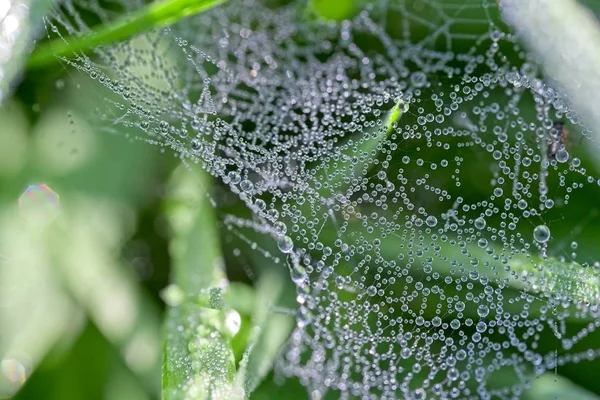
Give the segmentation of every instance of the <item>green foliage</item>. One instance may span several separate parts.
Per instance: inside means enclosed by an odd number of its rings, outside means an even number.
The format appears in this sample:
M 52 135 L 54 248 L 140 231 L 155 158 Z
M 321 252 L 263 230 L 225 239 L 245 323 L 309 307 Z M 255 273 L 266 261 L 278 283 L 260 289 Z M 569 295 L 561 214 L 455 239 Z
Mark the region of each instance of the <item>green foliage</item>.
M 159 396 L 157 380 L 158 363 L 153 363 L 146 369 L 131 367 L 131 346 L 148 332 L 158 333 L 159 315 L 155 302 L 115 258 L 116 248 L 130 236 L 133 229 L 126 223 L 128 213 L 142 214 L 145 203 L 136 197 L 136 192 L 147 190 L 150 183 L 135 170 L 142 170 L 157 180 L 168 178 L 169 183 L 164 210 L 170 227 L 169 248 L 170 252 L 171 284 L 163 293 L 167 308 L 163 330 L 162 395 L 164 399 L 239 399 L 256 392 L 256 398 L 276 398 L 282 393 L 306 397 L 297 383 L 289 383 L 282 389 L 273 382 L 270 375 L 274 359 L 293 327 L 294 318 L 274 311 L 283 300 L 289 279 L 274 270 L 280 266 L 268 265 L 253 286 L 227 280 L 221 230 L 211 198 L 215 184 L 210 176 L 197 168 L 152 168 L 157 162 L 149 152 L 111 138 L 103 141 L 97 163 L 53 179 L 71 197 L 76 197 L 76 187 L 94 195 L 91 202 L 76 203 L 64 219 L 70 222 L 57 227 L 34 246 L 43 255 L 50 254 L 53 261 L 48 275 L 59 280 L 52 283 L 52 289 L 68 300 L 64 310 L 78 316 L 81 325 L 74 332 L 62 331 L 63 337 L 48 345 L 40 355 L 44 360 L 40 369 L 21 393 L 22 398 L 40 397 L 35 385 L 45 388 L 43 376 L 52 376 L 53 365 L 63 362 L 67 371 L 75 371 L 73 364 L 86 363 L 76 357 L 84 353 L 87 360 L 102 355 L 98 374 L 116 388 L 110 398 L 150 398 Z M 434 258 L 433 266 L 441 275 L 454 276 L 447 259 L 459 260 L 467 271 L 473 271 L 491 283 L 508 285 L 515 296 L 523 290 L 529 295 L 549 292 L 558 299 L 568 298 L 583 303 L 598 303 L 600 283 L 590 269 L 574 262 L 562 262 L 554 258 L 543 260 L 535 254 L 523 254 L 512 258 L 510 273 L 491 255 L 502 256 L 502 249 L 468 242 L 461 250 L 452 245 L 419 256 Z M 28 68 L 48 66 L 53 60 L 126 39 L 148 30 L 163 26 L 220 4 L 222 0 L 202 1 L 166 0 L 148 5 L 137 12 L 100 27 L 89 35 L 40 45 L 28 61 Z M 348 146 L 340 163 L 351 163 L 356 174 L 368 173 L 371 155 L 408 110 L 403 100 L 398 100 L 375 131 L 362 133 L 371 136 L 359 146 Z M 110 285 L 98 285 L 96 280 L 105 280 L 125 288 L 125 298 L 136 310 L 130 330 L 114 335 L 98 310 L 98 304 L 115 296 Z M 592 399 L 598 397 L 563 377 L 544 374 L 526 394 L 526 399 L 546 399 L 558 394 Z M 313 0 L 309 6 L 324 18 L 337 21 L 349 18 L 356 10 L 356 3 L 350 0 L 339 2 Z M 28 167 L 1 181 L 13 199 L 24 182 L 46 178 L 46 165 L 36 165 L 34 160 Z M 344 176 L 329 177 L 334 162 L 324 169 L 319 194 L 326 198 L 331 195 L 327 187 L 338 186 Z M 85 391 L 76 384 L 62 379 L 49 392 L 79 394 Z M 76 253 L 65 244 L 65 239 L 80 240 L 82 236 L 89 237 L 88 254 Z M 381 244 L 382 251 L 397 256 L 395 237 L 390 237 Z M 78 259 L 88 266 L 101 265 L 91 277 L 76 269 Z M 101 198 L 115 198 L 127 205 L 125 212 L 117 205 L 103 207 Z M 113 221 L 116 228 L 108 231 L 114 240 L 104 240 L 102 222 Z M 337 232 L 325 227 L 321 235 L 332 243 Z M 231 328 L 236 313 L 240 315 L 241 327 L 239 332 Z M 102 214 L 96 225 L 90 224 L 88 215 Z M 131 164 L 115 166 L 114 159 L 127 159 Z M 477 266 L 468 265 L 471 258 L 483 261 Z M 524 286 L 523 277 L 535 284 Z M 364 229 L 358 223 L 349 229 Z M 86 223 L 97 229 L 85 230 Z M 168 259 L 162 267 L 164 272 L 169 265 Z M 151 210 L 154 218 L 160 213 L 156 210 Z M 133 185 L 144 181 L 141 189 Z M 119 379 L 109 375 L 112 369 Z M 115 354 L 105 355 L 112 349 Z
M 39 123 L 31 124 L 21 105 L 13 101 L 0 110 L 1 119 L 9 140 L 2 143 L 4 154 L 0 168 L 0 186 L 4 189 L 0 201 L 0 237 L 1 304 L 11 306 L 0 310 L 1 327 L 0 354 L 13 362 L 16 369 L 24 368 L 24 377 L 33 374 L 19 398 L 40 398 L 40 392 L 49 393 L 46 398 L 62 398 L 72 390 L 75 394 L 83 388 L 62 379 L 43 379 L 49 374 L 55 373 L 57 364 L 73 369 L 70 361 L 72 351 L 86 352 L 99 362 L 98 374 L 91 383 L 89 377 L 81 380 L 92 387 L 113 381 L 112 369 L 121 371 L 119 379 L 144 399 L 158 391 L 160 378 L 159 337 L 160 316 L 157 305 L 119 254 L 121 247 L 132 235 L 134 222 L 133 209 L 142 204 L 138 197 L 147 190 L 148 180 L 139 180 L 141 171 L 153 171 L 154 151 L 149 147 L 130 151 L 116 144 L 110 136 L 87 136 L 90 132 L 80 131 L 69 135 L 70 139 L 79 143 L 79 149 L 86 157 L 54 157 L 51 153 L 60 151 L 48 143 L 61 138 L 64 133 L 61 125 L 51 122 L 53 111 L 64 117 L 67 113 L 67 104 L 56 104 Z M 57 219 L 45 223 L 41 217 L 30 220 L 16 209 L 16 199 L 30 182 L 45 182 L 58 193 L 61 209 Z M 105 166 L 110 151 L 116 158 L 112 167 L 122 171 L 120 179 L 115 179 Z M 18 389 L 23 382 L 14 382 L 7 388 L 2 374 L 0 378 L 0 392 L 4 395 Z M 96 350 L 78 343 L 87 343 L 89 335 L 101 337 L 94 339 Z M 83 175 L 92 186 L 81 185 Z M 103 355 L 107 348 L 113 353 L 108 359 Z
M 340 0 L 335 2 L 328 0 L 310 0 L 307 7 L 308 11 L 313 13 L 322 18 L 334 21 L 340 21 L 351 18 L 356 14 L 358 7 L 358 0 Z
M 219 235 L 210 196 L 211 179 L 201 170 L 179 167 L 171 178 L 166 210 L 172 229 L 172 238 L 170 246 L 173 263 L 172 284 L 164 293 L 165 300 L 169 306 L 164 329 L 163 366 L 163 398 L 168 399 L 242 399 L 254 390 L 271 369 L 273 361 L 281 345 L 287 338 L 292 326 L 292 320 L 289 316 L 272 314 L 272 307 L 276 305 L 285 284 L 281 275 L 271 272 L 262 276 L 254 291 L 238 284 L 229 289 L 218 239 Z M 243 342 L 244 352 L 236 373 L 235 354 L 232 338 L 239 332 L 236 319 L 239 312 L 252 316 L 251 329 L 244 332 Z
M 548 373 L 546 373 L 538 378 L 530 389 L 524 394 L 523 399 L 526 400 L 543 400 L 566 399 L 595 400 L 599 399 L 600 397 L 574 384 L 568 380 L 560 376 Z

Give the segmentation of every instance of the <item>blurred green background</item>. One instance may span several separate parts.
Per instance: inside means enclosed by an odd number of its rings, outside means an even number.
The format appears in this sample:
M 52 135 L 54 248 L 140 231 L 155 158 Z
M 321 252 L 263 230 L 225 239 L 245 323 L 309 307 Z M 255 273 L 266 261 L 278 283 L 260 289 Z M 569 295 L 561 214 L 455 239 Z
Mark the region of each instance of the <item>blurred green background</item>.
M 160 293 L 168 286 L 172 263 L 169 251 L 170 230 L 166 216 L 168 183 L 181 164 L 175 155 L 135 139 L 136 134 L 117 127 L 115 134 L 108 134 L 89 124 L 87 116 L 95 111 L 82 89 L 84 78 L 59 64 L 35 72 L 26 73 L 12 98 L 5 102 L 0 111 L 0 354 L 0 398 L 35 399 L 160 399 L 161 363 L 161 321 L 166 307 Z M 556 212 L 552 232 L 559 240 L 553 255 L 570 257 L 569 244 L 575 239 L 579 242 L 578 261 L 592 263 L 600 234 L 600 220 L 596 218 L 600 192 L 597 187 L 586 187 L 585 192 L 574 195 L 571 204 Z M 242 243 L 219 223 L 221 248 L 230 280 L 241 282 L 233 291 L 242 297 L 257 281 L 254 275 L 259 268 L 281 270 L 281 265 L 265 265 L 263 261 L 231 255 Z M 559 376 L 549 380 L 540 380 L 528 395 L 532 399 L 569 398 L 575 392 L 579 399 L 589 395 Z M 308 398 L 304 389 L 292 379 L 282 389 L 268 378 L 253 396 L 258 399 L 281 398 Z M 558 372 L 591 392 L 600 393 L 596 369 L 581 363 L 563 368 Z M 469 177 L 471 185 L 465 185 L 463 198 L 474 199 L 489 196 L 489 176 L 481 174 Z M 232 342 L 237 360 L 242 356 L 253 310 L 241 310 L 241 330 Z M 244 214 L 244 206 L 226 196 L 224 187 L 216 186 L 212 191 L 226 200 L 217 214 L 231 213 Z M 332 18 L 347 17 L 346 5 L 315 1 L 319 13 Z M 462 26 L 455 29 L 487 30 L 487 17 L 476 9 L 471 16 L 485 22 L 482 26 Z M 408 7 L 430 18 L 436 17 L 409 0 Z M 440 90 L 448 90 L 460 81 L 440 79 Z M 588 157 L 583 147 L 572 150 L 590 168 Z M 256 233 L 251 239 L 265 247 L 275 245 Z M 469 48 L 467 41 L 457 41 L 455 53 Z M 420 105 L 435 113 L 434 103 L 429 98 Z M 438 156 L 431 150 L 422 157 L 431 160 Z M 282 299 L 282 303 L 290 308 L 294 299 Z M 427 35 L 415 24 L 415 35 Z M 281 333 L 289 329 L 288 322 L 282 322 Z M 31 184 L 34 195 L 25 193 Z M 59 207 L 53 207 L 53 199 L 58 199 Z M 573 232 L 573 225 L 581 228 L 581 232 Z M 262 288 L 266 291 L 277 292 L 276 288 Z M 515 55 L 514 64 L 522 61 Z M 571 225 L 560 221 L 577 221 Z
M 1 198 L 0 219 L 0 348 L 12 355 L 12 364 L 4 363 L 0 395 L 7 397 L 29 376 L 17 398 L 40 399 L 133 399 L 156 398 L 160 387 L 160 349 L 159 330 L 163 306 L 157 294 L 168 282 L 169 261 L 166 238 L 166 225 L 161 214 L 161 184 L 176 164 L 171 158 L 160 154 L 158 149 L 138 142 L 132 144 L 122 136 L 99 134 L 71 110 L 66 90 L 52 86 L 53 105 L 42 109 L 14 98 L 0 110 L 3 133 L 0 137 L 0 194 Z M 47 209 L 50 195 L 39 192 L 29 203 L 40 203 L 41 211 L 32 206 L 18 207 L 18 200 L 28 185 L 46 184 L 60 198 L 59 214 Z

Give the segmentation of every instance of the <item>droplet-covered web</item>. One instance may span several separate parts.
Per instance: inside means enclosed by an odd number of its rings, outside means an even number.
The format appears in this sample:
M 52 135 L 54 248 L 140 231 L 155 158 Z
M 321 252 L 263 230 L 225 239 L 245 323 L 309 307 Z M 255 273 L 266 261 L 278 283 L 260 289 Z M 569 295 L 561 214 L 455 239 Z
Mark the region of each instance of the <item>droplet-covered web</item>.
M 585 343 L 598 325 L 599 278 L 593 260 L 578 256 L 577 241 L 597 215 L 579 204 L 598 192 L 598 176 L 573 154 L 579 150 L 566 137 L 566 130 L 590 146 L 596 146 L 562 97 L 541 79 L 539 69 L 500 21 L 496 2 L 432 1 L 384 1 L 371 4 L 350 20 L 335 22 L 317 20 L 297 4 L 276 6 L 255 1 L 232 2 L 207 13 L 114 46 L 98 48 L 91 59 L 80 55 L 71 65 L 90 77 L 90 87 L 101 99 L 99 127 L 109 131 L 125 125 L 138 133 L 137 137 L 170 150 L 188 162 L 199 162 L 232 195 L 213 199 L 226 228 L 247 247 L 236 249 L 288 270 L 297 291 L 297 324 L 278 363 L 277 373 L 299 378 L 314 399 L 335 391 L 345 398 L 517 398 L 539 375 L 569 363 L 596 359 L 598 350 Z M 60 31 L 84 34 L 86 29 L 70 25 L 73 10 L 66 7 L 50 23 Z M 232 203 L 241 202 L 252 214 L 231 212 Z

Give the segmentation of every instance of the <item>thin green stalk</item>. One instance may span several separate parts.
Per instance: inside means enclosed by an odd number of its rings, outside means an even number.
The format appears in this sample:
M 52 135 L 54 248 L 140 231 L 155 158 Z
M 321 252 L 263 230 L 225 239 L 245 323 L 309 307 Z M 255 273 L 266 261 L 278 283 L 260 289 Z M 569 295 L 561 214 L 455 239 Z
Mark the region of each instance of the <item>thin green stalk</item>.
M 63 57 L 78 52 L 90 50 L 98 46 L 122 41 L 152 29 L 175 23 L 179 20 L 200 13 L 223 3 L 228 0 L 164 0 L 153 3 L 130 14 L 124 16 L 85 35 L 77 37 L 71 37 L 64 40 L 55 40 L 43 43 L 33 53 L 29 59 L 27 65 L 29 69 L 42 67 L 54 61 L 59 57 Z
M 231 341 L 231 336 L 226 323 L 226 311 L 223 307 L 223 293 L 226 289 L 226 278 L 214 210 L 204 192 L 210 187 L 210 177 L 197 168 L 195 174 L 181 167 L 174 175 L 170 184 L 167 214 L 173 232 L 170 250 L 173 262 L 172 286 L 168 289 L 165 298 L 169 305 L 165 325 L 162 386 L 164 400 L 211 399 L 241 399 L 245 397 L 243 387 L 235 386 L 234 379 L 236 367 Z

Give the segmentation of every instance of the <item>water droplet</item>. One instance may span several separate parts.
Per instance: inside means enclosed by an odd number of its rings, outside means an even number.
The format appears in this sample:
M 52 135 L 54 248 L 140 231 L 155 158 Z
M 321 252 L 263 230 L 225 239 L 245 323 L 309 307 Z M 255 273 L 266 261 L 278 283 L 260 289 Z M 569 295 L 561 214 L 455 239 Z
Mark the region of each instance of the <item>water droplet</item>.
M 293 243 L 292 239 L 288 236 L 284 236 L 278 240 L 278 248 L 284 253 L 289 253 L 292 251 L 293 247 Z
M 475 225 L 476 228 L 480 230 L 484 229 L 486 226 L 486 222 L 481 216 L 474 221 Z
M 459 372 L 457 368 L 453 367 L 449 369 L 447 373 L 447 376 L 450 381 L 456 381 L 459 377 Z
M 297 320 L 297 324 L 300 328 L 305 327 L 311 323 L 313 317 L 311 312 L 305 307 L 300 307 L 298 310 Z
M 254 187 L 253 183 L 249 180 L 245 179 L 246 180 L 241 181 L 240 186 L 241 189 L 246 192 L 251 192 L 254 188 Z
M 198 152 L 201 148 L 201 141 L 196 138 L 195 138 L 191 140 L 190 144 L 191 148 L 194 152 Z
M 545 225 L 539 225 L 534 228 L 534 230 L 533 235 L 535 240 L 540 243 L 545 243 L 549 240 L 551 235 L 550 233 L 550 229 Z
M 407 347 L 405 347 L 401 349 L 400 354 L 403 359 L 408 359 L 410 356 L 411 358 L 412 353 L 411 349 Z
M 425 221 L 427 226 L 432 227 L 436 226 L 438 221 L 437 222 L 437 218 L 433 216 L 428 216 Z
M 481 321 L 476 324 L 476 330 L 480 333 L 482 333 L 486 331 L 487 329 L 487 324 L 483 321 Z
M 241 317 L 239 313 L 235 310 L 230 310 L 226 313 L 225 324 L 225 325 L 227 329 L 232 336 L 235 336 L 239 331 L 241 327 Z
M 567 150 L 563 147 L 562 147 L 556 152 L 555 157 L 558 162 L 563 163 L 567 162 L 569 158 L 569 154 Z
M 235 171 L 230 171 L 227 176 L 228 176 L 230 182 L 235 185 L 241 182 L 241 177 L 239 173 Z
M 296 283 L 298 284 L 304 282 L 307 275 L 306 270 L 304 267 L 299 264 L 296 263 L 292 269 L 291 274 L 292 280 Z
M 487 317 L 489 313 L 489 308 L 485 305 L 479 305 L 477 309 L 477 312 L 480 317 L 483 318 Z
M 425 86 L 427 82 L 427 78 L 426 74 L 420 71 L 418 71 L 411 74 L 410 81 L 413 86 L 417 88 Z
M 184 299 L 185 295 L 182 289 L 178 285 L 172 284 L 163 289 L 161 293 L 161 297 L 166 304 L 172 307 L 176 307 L 180 305 Z
M 12 358 L 5 358 L 0 363 L 0 372 L 4 382 L 3 389 L 3 393 L 10 394 L 8 397 L 12 397 L 11 395 L 19 389 L 26 381 L 30 372 L 30 365 L 25 365 L 25 363 L 20 360 Z M 8 380 L 8 383 L 4 380 Z
M 274 228 L 275 232 L 278 236 L 282 236 L 286 234 L 287 230 L 287 228 L 286 224 L 281 221 L 278 221 L 274 223 Z

